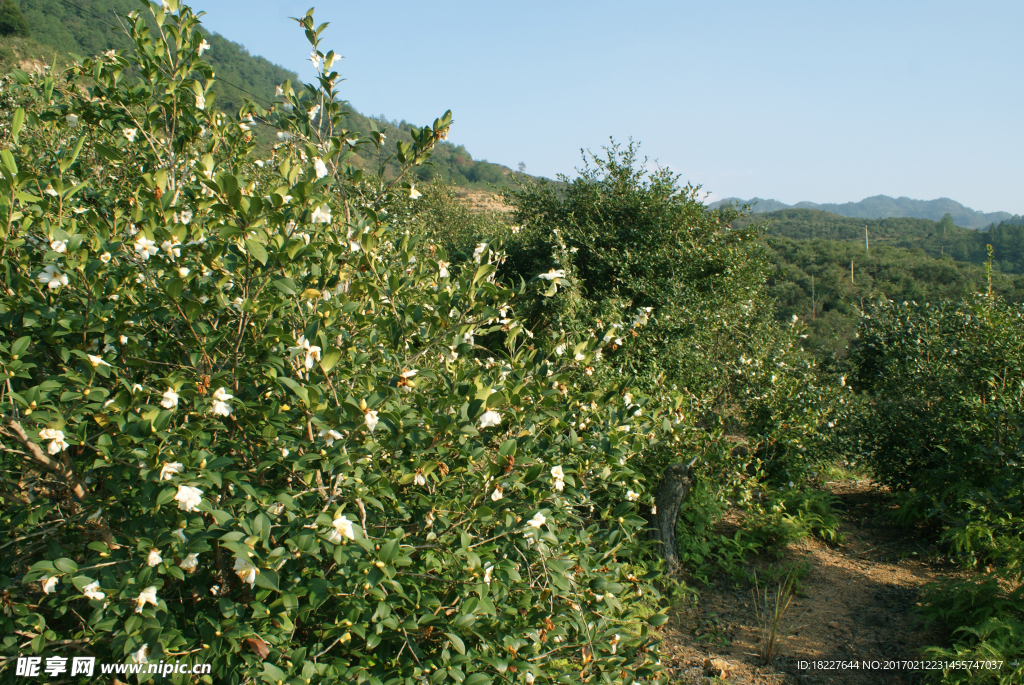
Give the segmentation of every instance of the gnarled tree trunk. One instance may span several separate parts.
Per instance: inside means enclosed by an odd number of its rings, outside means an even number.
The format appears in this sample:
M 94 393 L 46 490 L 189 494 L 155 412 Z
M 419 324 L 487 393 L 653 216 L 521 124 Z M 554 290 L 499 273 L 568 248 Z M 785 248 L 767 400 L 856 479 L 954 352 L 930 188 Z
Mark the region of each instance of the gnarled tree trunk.
M 679 510 L 689 493 L 692 485 L 691 469 L 693 462 L 689 464 L 679 463 L 669 465 L 664 472 L 655 497 L 655 513 L 650 516 L 651 526 L 651 537 L 659 541 L 659 551 L 666 563 L 666 572 L 670 575 L 677 573 L 679 569 L 679 564 L 676 527 Z

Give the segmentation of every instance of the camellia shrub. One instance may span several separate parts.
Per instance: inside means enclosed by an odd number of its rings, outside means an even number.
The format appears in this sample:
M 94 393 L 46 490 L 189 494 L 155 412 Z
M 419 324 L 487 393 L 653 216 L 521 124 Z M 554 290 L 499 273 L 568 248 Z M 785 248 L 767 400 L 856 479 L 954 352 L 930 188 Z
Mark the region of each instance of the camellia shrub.
M 171 0 L 123 18 L 137 49 L 88 59 L 64 74 L 34 77 L 18 72 L 3 81 L 6 119 L 0 161 L 0 348 L 2 435 L 0 594 L 3 671 L 11 675 L 17 655 L 94 656 L 102 663 L 192 661 L 213 666 L 204 683 L 328 683 L 632 682 L 658 677 L 649 625 L 662 623 L 643 558 L 641 502 L 649 501 L 628 460 L 657 442 L 662 416 L 629 410 L 617 385 L 581 391 L 569 382 L 574 368 L 593 364 L 604 332 L 556 343 L 533 338 L 515 312 L 523 293 L 494 280 L 501 246 L 484 242 L 461 268 L 449 264 L 444 250 L 421 239 L 386 208 L 419 195 L 402 174 L 388 182 L 350 164 L 353 150 L 378 147 L 387 133 L 342 131 L 333 52 L 325 52 L 311 12 L 300 19 L 320 72 L 317 83 L 297 89 L 286 83 L 271 114 L 248 105 L 236 118 L 215 111 L 198 23 L 190 9 Z M 397 149 L 402 173 L 424 163 L 452 121 L 449 113 Z M 278 128 L 272 156 L 256 160 L 254 137 L 270 121 Z M 476 344 L 477 336 L 501 340 L 501 355 Z
M 1024 445 L 1024 310 L 1018 305 L 1008 304 L 989 294 L 963 301 L 928 305 L 882 301 L 866 312 L 852 359 L 855 365 L 854 388 L 864 393 L 862 405 L 847 428 L 847 443 L 872 469 L 878 481 L 904 494 L 905 519 L 930 517 L 942 525 L 956 552 L 975 563 L 988 560 L 1020 574 L 1024 481 L 1021 464 Z

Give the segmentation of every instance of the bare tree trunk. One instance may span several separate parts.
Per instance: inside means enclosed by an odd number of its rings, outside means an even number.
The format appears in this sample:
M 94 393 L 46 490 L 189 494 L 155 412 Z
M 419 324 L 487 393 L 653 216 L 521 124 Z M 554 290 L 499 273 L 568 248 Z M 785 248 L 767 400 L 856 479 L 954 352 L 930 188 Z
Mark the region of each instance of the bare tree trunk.
M 679 564 L 676 527 L 679 510 L 689 493 L 692 485 L 691 469 L 693 462 L 689 464 L 679 463 L 669 465 L 665 470 L 655 498 L 655 513 L 650 516 L 652 529 L 651 537 L 659 541 L 659 552 L 666 562 L 666 572 L 670 575 L 677 573 L 679 569 Z

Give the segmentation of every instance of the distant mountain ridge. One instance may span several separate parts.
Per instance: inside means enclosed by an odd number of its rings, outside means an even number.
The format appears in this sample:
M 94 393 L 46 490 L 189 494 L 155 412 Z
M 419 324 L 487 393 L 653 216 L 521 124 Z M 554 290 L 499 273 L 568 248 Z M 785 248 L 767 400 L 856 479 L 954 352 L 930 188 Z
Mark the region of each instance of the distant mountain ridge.
M 860 201 L 840 204 L 831 203 L 819 204 L 805 201 L 790 205 L 771 199 L 754 198 L 747 200 L 729 198 L 710 204 L 712 209 L 728 204 L 741 205 L 750 204 L 755 213 L 765 213 L 794 208 L 815 209 L 846 217 L 865 219 L 916 218 L 938 221 L 946 214 L 950 214 L 957 226 L 977 229 L 1020 218 L 1008 212 L 994 212 L 986 213 L 969 208 L 949 198 L 940 198 L 933 200 L 917 200 L 905 197 L 894 198 L 884 195 L 877 195 Z

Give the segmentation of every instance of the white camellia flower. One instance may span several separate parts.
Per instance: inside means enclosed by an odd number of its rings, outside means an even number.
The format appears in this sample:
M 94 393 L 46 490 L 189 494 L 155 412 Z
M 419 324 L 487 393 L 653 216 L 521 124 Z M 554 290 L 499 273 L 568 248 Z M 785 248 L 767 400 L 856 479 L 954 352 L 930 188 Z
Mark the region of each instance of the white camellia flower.
M 546 517 L 542 513 L 538 512 L 529 522 L 528 520 L 528 525 L 534 528 L 538 528 L 538 529 L 546 523 Z
M 283 458 L 287 458 L 289 456 L 290 452 L 287 448 L 281 448 L 280 452 Z
M 191 553 L 185 557 L 179 565 L 182 570 L 189 573 L 193 573 L 197 569 L 198 563 L 198 554 L 194 553 Z
M 581 352 L 577 352 L 574 356 L 574 360 L 577 361 L 583 361 L 586 359 L 586 355 Z
M 329 172 L 327 167 L 323 161 L 320 157 L 314 157 L 313 161 L 316 178 L 319 179 L 323 178 L 328 175 Z
M 292 351 L 305 351 L 304 365 L 307 370 L 312 369 L 315 363 L 321 360 L 321 348 L 310 343 L 304 336 L 300 335 L 297 341 L 297 345 L 289 348 Z
M 166 409 L 173 409 L 178 406 L 179 396 L 172 388 L 168 388 L 162 396 L 161 405 Z
M 325 442 L 328 447 L 332 446 L 335 440 L 340 440 L 343 436 L 335 430 L 331 429 L 321 429 L 319 433 L 319 437 L 324 438 Z
M 283 131 L 279 131 L 276 135 L 277 139 L 283 141 L 287 141 L 291 139 L 291 134 Z
M 149 258 L 159 253 L 159 248 L 157 248 L 155 241 L 149 239 L 144 236 L 140 236 L 137 240 L 134 246 L 135 250 L 144 261 L 148 261 Z
M 329 541 L 336 543 L 341 541 L 342 537 L 352 540 L 355 539 L 353 524 L 345 515 L 340 515 L 333 520 L 333 529 L 328 537 Z
M 481 429 L 493 426 L 498 426 L 501 422 L 502 418 L 498 413 L 492 410 L 487 410 L 480 418 L 479 426 Z
M 183 511 L 190 512 L 198 511 L 198 507 L 201 503 L 202 499 L 202 490 L 190 486 L 180 485 L 174 499 L 178 502 L 178 508 Z
M 620 641 L 620 637 L 618 634 L 614 634 L 610 641 L 611 649 L 611 654 L 615 654 L 617 650 L 617 646 Z
M 189 268 L 185 267 L 180 267 L 178 270 L 179 277 L 184 278 L 186 278 L 190 273 L 191 272 Z
M 132 661 L 139 664 L 148 663 L 148 644 L 143 644 L 137 652 L 131 653 L 131 657 Z M 138 612 L 141 613 L 141 610 Z
M 564 353 L 566 349 L 566 345 L 563 343 L 564 344 L 559 344 L 555 349 L 555 353 L 560 356 Z
M 134 142 L 138 132 L 136 128 L 126 128 L 122 129 L 122 133 L 129 142 Z
M 172 536 L 177 537 L 180 541 L 182 545 L 187 544 L 187 537 L 184 532 L 184 529 L 180 528 L 176 528 L 171 534 Z
M 62 431 L 57 429 L 45 428 L 38 433 L 41 439 L 51 441 L 47 448 L 48 453 L 51 455 L 57 454 L 61 451 L 68 448 L 69 444 L 65 441 L 65 437 Z
M 213 395 L 214 403 L 211 411 L 216 415 L 224 416 L 228 416 L 233 412 L 229 404 L 227 404 L 228 400 L 233 399 L 233 396 L 227 393 L 225 387 L 220 387 Z
M 179 462 L 166 462 L 162 465 L 159 477 L 160 480 L 169 480 L 176 474 L 181 473 L 184 469 L 184 465 Z
M 651 507 L 651 515 L 657 515 L 657 507 L 656 505 Z
M 62 285 L 68 285 L 69 281 L 68 276 L 60 272 L 56 265 L 51 264 L 47 266 L 38 274 L 37 279 L 41 284 L 46 285 L 49 289 L 54 290 L 58 289 Z
M 275 95 L 276 97 L 280 97 L 284 96 L 284 91 L 281 85 L 277 85 L 275 88 Z
M 414 485 L 418 486 L 422 486 L 426 485 L 426 480 L 424 474 L 417 472 L 414 477 Z
M 375 410 L 367 410 L 364 417 L 365 424 L 372 433 L 379 421 L 378 412 Z
M 628 406 L 632 404 L 633 398 L 631 394 L 627 393 L 623 395 L 624 403 Z
M 189 224 L 193 217 L 193 212 L 188 209 L 181 211 L 180 216 L 181 222 L 185 224 Z
M 205 51 L 210 49 L 211 47 L 205 38 L 204 38 L 200 44 L 197 49 L 197 55 L 201 57 Z
M 487 243 L 478 243 L 475 249 L 473 254 L 473 258 L 476 263 L 480 263 L 483 254 L 487 248 Z
M 136 613 L 142 613 L 143 609 L 147 603 L 157 607 L 158 602 L 156 594 L 157 590 L 156 586 L 149 586 L 140 593 L 136 600 L 137 604 Z
M 448 278 L 450 274 L 447 267 L 451 264 L 443 261 L 438 261 L 439 274 L 439 278 Z
M 66 122 L 70 128 L 74 128 L 78 126 L 79 122 L 79 117 L 74 114 L 67 114 L 66 117 Z
M 41 580 L 43 590 L 45 594 L 49 594 L 54 592 L 55 588 L 58 583 L 58 577 L 43 577 Z
M 112 256 L 109 252 L 105 252 L 100 255 L 100 259 L 102 263 L 107 264 L 111 261 L 112 257 Z
M 88 354 L 87 356 L 90 362 L 93 367 L 104 366 L 112 366 L 100 357 L 95 355 Z
M 259 569 L 247 559 L 236 557 L 233 570 L 243 582 L 248 582 L 252 588 L 255 583 L 256 577 L 259 573 Z
M 84 586 L 82 590 L 84 596 L 91 600 L 103 600 L 107 596 L 100 589 L 99 583 L 94 581 Z
M 527 671 L 525 677 L 525 681 L 526 685 L 533 685 L 535 678 L 532 672 Z
M 315 208 L 312 214 L 312 221 L 315 223 L 331 223 L 331 210 L 329 206 L 326 205 L 322 205 Z
M 415 200 L 422 196 L 422 193 L 416 189 L 414 183 L 410 187 L 410 192 L 409 197 Z
M 553 486 L 555 490 L 560 492 L 564 490 L 564 473 L 561 466 L 556 466 L 551 469 L 551 475 L 554 480 Z
M 492 492 L 491 497 L 492 501 L 499 501 L 503 496 L 503 490 L 500 486 L 496 486 L 494 491 Z
M 491 573 L 493 569 L 493 564 L 489 562 L 484 566 L 484 575 L 483 579 L 485 583 L 490 584 L 491 582 Z
M 639 500 L 639 494 L 631 490 L 628 490 L 626 496 L 627 501 L 632 502 Z
M 50 248 L 54 251 L 60 253 L 66 253 L 67 249 L 67 240 L 55 240 L 50 242 Z
M 545 280 L 553 280 L 557 278 L 564 278 L 565 274 L 565 270 L 560 270 L 552 269 L 551 271 L 537 275 L 539 276 L 537 277 Z
M 180 257 L 180 242 L 175 238 L 172 240 L 166 240 L 161 244 L 161 248 L 166 254 L 168 259 L 173 263 L 177 257 Z
M 147 564 L 152 567 L 160 564 L 163 560 L 159 551 L 155 548 L 150 550 L 147 559 Z
M 201 110 L 205 110 L 206 101 L 204 95 L 196 95 L 196 107 Z

